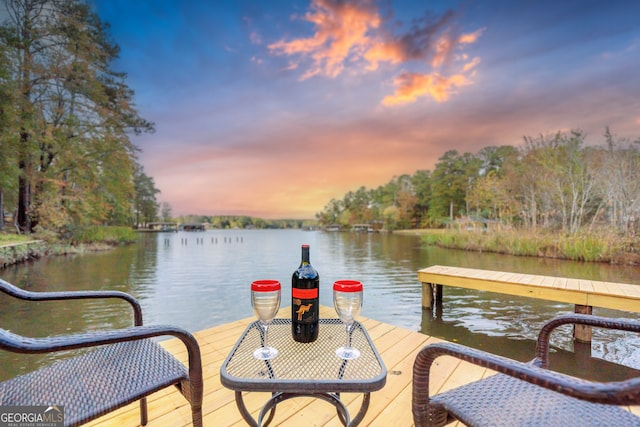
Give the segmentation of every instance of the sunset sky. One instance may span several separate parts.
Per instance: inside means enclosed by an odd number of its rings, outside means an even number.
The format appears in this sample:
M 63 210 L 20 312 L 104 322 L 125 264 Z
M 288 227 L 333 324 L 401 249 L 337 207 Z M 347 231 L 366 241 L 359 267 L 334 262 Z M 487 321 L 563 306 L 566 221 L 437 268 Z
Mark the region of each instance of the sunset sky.
M 579 128 L 586 131 L 588 143 L 601 144 L 606 125 L 620 138 L 640 138 L 640 1 L 544 1 L 479 0 L 451 1 L 396 0 L 256 0 L 91 0 L 101 19 L 111 25 L 110 34 L 122 52 L 112 68 L 128 74 L 127 83 L 135 92 L 139 114 L 156 124 L 156 133 L 131 137 L 140 150 L 139 160 L 160 191 L 157 201 L 170 203 L 174 214 L 247 215 L 269 218 L 313 218 L 332 198 L 341 199 L 347 191 L 386 184 L 394 176 L 432 168 L 447 150 L 475 153 L 489 145 L 520 145 L 523 138 Z

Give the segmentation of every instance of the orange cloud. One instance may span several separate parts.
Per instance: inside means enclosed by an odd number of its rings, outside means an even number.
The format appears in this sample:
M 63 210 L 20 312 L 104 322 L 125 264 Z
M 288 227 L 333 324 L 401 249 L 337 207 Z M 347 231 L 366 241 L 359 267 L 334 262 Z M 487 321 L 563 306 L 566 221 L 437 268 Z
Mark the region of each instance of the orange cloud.
M 467 72 L 472 70 L 473 69 L 480 63 L 480 59 L 479 57 L 475 57 L 474 59 L 464 65 L 462 69 L 463 72 Z
M 428 96 L 432 97 L 437 102 L 445 102 L 456 87 L 460 87 L 471 83 L 463 74 L 456 74 L 449 77 L 445 77 L 436 73 L 429 74 L 407 73 L 403 73 L 394 80 L 396 87 L 394 95 L 385 97 L 382 101 L 382 105 L 391 106 L 415 102 L 418 98 Z
M 475 43 L 485 30 L 486 29 L 482 28 L 472 33 L 464 34 L 460 37 L 459 42 L 462 44 L 468 44 Z
M 407 60 L 406 51 L 400 43 L 391 41 L 392 42 L 383 42 L 377 43 L 372 46 L 365 52 L 364 57 L 369 64 L 366 69 L 369 71 L 373 71 L 377 69 L 380 62 L 387 62 L 391 64 L 395 64 L 403 62 Z
M 448 33 L 440 37 L 437 42 L 435 46 L 435 51 L 433 57 L 431 61 L 431 65 L 435 68 L 442 66 L 446 61 L 447 63 L 451 56 L 455 42 Z
M 440 69 L 450 67 L 453 62 L 468 61 L 467 55 L 457 55 L 462 46 L 476 42 L 484 30 L 461 34 L 454 22 L 457 14 L 451 10 L 435 18 L 431 15 L 416 21 L 411 29 L 401 34 L 392 34 L 384 30 L 382 20 L 376 8 L 370 0 L 312 0 L 311 11 L 304 15 L 305 20 L 314 24 L 316 29 L 312 37 L 287 41 L 282 40 L 268 46 L 271 52 L 280 55 L 297 56 L 297 60 L 289 63 L 288 71 L 302 66 L 302 61 L 307 57 L 312 63 L 301 76 L 302 81 L 318 74 L 333 78 L 341 74 L 347 66 L 353 69 L 369 72 L 377 70 L 382 62 L 391 65 L 413 61 L 431 65 L 431 73 L 405 73 L 395 79 L 396 93 L 383 99 L 382 105 L 394 105 L 412 102 L 423 96 L 430 96 L 438 102 L 446 102 L 454 89 L 472 83 L 466 75 L 481 61 L 477 57 L 462 66 L 460 71 L 444 78 Z
M 301 76 L 301 80 L 320 74 L 331 77 L 335 77 L 343 71 L 345 62 L 351 57 L 358 58 L 370 43 L 367 33 L 380 25 L 381 20 L 377 12 L 368 0 L 349 2 L 334 0 L 313 0 L 311 6 L 312 11 L 305 14 L 304 19 L 316 25 L 316 33 L 310 38 L 297 39 L 290 41 L 279 41 L 268 46 L 271 51 L 277 54 L 296 55 L 294 54 L 310 55 L 313 65 Z
M 435 51 L 431 63 L 434 68 L 437 68 L 449 62 L 453 56 L 456 48 L 462 46 L 460 45 L 475 43 L 485 29 L 481 29 L 473 33 L 457 35 L 448 31 L 440 36 L 435 45 Z

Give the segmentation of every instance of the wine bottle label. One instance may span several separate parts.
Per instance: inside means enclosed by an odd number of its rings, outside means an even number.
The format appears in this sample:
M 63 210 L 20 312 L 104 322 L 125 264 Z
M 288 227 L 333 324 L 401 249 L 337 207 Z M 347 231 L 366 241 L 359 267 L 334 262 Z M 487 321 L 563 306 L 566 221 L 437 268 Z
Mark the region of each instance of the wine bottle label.
M 293 298 L 302 299 L 314 299 L 318 298 L 318 288 L 308 289 L 306 289 L 292 288 L 292 296 Z
M 293 307 L 295 318 L 295 320 L 301 323 L 312 323 L 317 321 L 317 316 L 316 316 L 318 300 L 316 299 L 309 299 L 303 300 L 293 297 Z M 317 288 L 316 293 L 317 295 Z

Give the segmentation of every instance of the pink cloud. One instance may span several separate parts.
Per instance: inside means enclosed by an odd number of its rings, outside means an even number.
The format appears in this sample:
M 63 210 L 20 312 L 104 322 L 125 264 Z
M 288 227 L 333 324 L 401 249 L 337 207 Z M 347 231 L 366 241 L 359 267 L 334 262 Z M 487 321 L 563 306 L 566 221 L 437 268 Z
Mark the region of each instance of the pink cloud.
M 411 103 L 415 102 L 419 98 L 428 96 L 432 98 L 437 102 L 443 102 L 447 101 L 456 88 L 470 84 L 470 81 L 463 74 L 457 74 L 447 77 L 441 75 L 437 73 L 428 74 L 408 73 L 403 73 L 395 79 L 394 83 L 396 87 L 395 93 L 386 97 L 381 101 L 383 105 L 390 106 Z
M 446 102 L 455 89 L 472 83 L 467 73 L 479 64 L 480 58 L 475 58 L 447 77 L 443 77 L 441 70 L 467 57 L 458 54 L 463 46 L 476 42 L 484 30 L 480 30 L 470 33 L 461 33 L 455 24 L 456 12 L 449 11 L 436 18 L 426 17 L 419 21 L 408 31 L 398 35 L 385 31 L 383 21 L 374 4 L 368 0 L 341 1 L 337 0 L 312 0 L 309 12 L 305 14 L 303 19 L 313 24 L 316 30 L 311 37 L 279 41 L 268 46 L 273 54 L 296 57 L 286 69 L 302 68 L 301 81 L 319 75 L 334 78 L 348 69 L 357 73 L 377 71 L 381 64 L 395 65 L 416 62 L 422 67 L 430 64 L 432 71 L 425 73 L 404 73 L 395 78 L 396 93 L 383 99 L 382 104 L 387 106 L 413 102 L 424 96 L 430 96 L 438 102 Z M 310 60 L 311 64 L 305 67 L 305 60 Z
M 337 77 L 344 69 L 344 63 L 352 57 L 357 57 L 361 55 L 364 48 L 371 43 L 367 32 L 380 26 L 381 19 L 369 0 L 347 2 L 332 0 L 312 0 L 311 11 L 305 14 L 304 19 L 315 25 L 316 31 L 312 37 L 277 42 L 268 46 L 271 51 L 277 54 L 292 55 L 300 54 L 310 56 L 313 65 L 301 76 L 301 80 L 320 74 L 330 77 Z

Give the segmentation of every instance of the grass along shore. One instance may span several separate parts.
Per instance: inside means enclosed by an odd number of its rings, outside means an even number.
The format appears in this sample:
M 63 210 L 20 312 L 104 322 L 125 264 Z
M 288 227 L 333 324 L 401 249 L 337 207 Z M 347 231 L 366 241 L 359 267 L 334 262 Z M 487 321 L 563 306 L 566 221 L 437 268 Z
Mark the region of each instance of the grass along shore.
M 118 245 L 131 243 L 136 241 L 138 237 L 137 233 L 129 227 L 92 226 L 70 232 L 66 238 L 62 239 L 46 233 L 36 233 L 29 235 L 20 235 L 12 233 L 0 233 L 0 268 L 26 261 L 38 259 L 44 256 L 76 254 L 92 251 L 106 250 Z
M 523 230 L 489 230 L 485 231 L 467 230 L 421 229 L 419 230 L 403 230 L 394 233 L 419 235 L 425 244 L 444 248 L 483 252 L 490 252 L 520 256 L 530 256 L 592 262 L 601 262 L 613 264 L 640 265 L 640 240 L 611 233 L 597 232 L 585 232 L 574 235 L 563 235 L 559 233 L 532 232 Z

